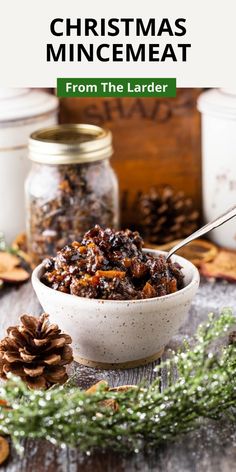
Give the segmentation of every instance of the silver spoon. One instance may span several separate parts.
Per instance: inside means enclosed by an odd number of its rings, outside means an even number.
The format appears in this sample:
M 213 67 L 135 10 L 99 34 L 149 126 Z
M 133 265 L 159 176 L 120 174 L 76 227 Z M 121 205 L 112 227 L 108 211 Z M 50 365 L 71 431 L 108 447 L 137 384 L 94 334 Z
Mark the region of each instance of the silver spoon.
M 202 236 L 208 232 L 220 226 L 229 220 L 236 216 L 236 205 L 235 205 L 211 222 L 208 223 L 174 246 L 168 253 L 166 259 L 167 260 L 176 252 L 181 248 L 193 240 Z

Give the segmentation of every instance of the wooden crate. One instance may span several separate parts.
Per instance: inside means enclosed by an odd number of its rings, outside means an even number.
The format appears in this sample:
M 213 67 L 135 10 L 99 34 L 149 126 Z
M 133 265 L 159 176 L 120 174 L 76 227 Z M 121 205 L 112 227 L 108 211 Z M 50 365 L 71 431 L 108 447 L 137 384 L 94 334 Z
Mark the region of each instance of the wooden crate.
M 201 91 L 200 89 L 179 89 L 175 98 L 66 98 L 61 100 L 61 122 L 80 122 L 91 123 L 110 128 L 113 134 L 115 152 L 112 160 L 112 164 L 119 178 L 122 207 L 122 224 L 128 226 L 135 222 L 136 213 L 133 211 L 132 204 L 138 191 L 146 191 L 153 185 L 169 184 L 178 189 L 184 190 L 194 201 L 197 208 L 201 210 L 201 172 L 200 149 L 200 116 L 196 109 L 196 99 Z

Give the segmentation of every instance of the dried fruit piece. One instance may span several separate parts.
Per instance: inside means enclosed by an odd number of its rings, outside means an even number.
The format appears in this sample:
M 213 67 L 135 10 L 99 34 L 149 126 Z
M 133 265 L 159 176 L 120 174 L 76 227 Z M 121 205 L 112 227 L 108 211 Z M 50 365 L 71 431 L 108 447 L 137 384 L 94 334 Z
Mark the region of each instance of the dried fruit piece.
M 142 291 L 144 298 L 150 298 L 155 297 L 156 293 L 154 289 L 150 283 L 148 282 L 147 281 Z
M 10 451 L 9 444 L 7 440 L 4 437 L 0 436 L 0 465 L 8 458 Z
M 28 272 L 20 266 L 20 259 L 16 256 L 7 252 L 0 252 L 0 278 L 3 282 L 16 283 L 23 282 L 29 279 L 30 276 Z
M 227 280 L 231 282 L 236 282 L 236 252 L 225 250 L 220 250 L 214 261 L 206 263 L 202 263 L 200 267 L 200 271 L 203 276 L 208 277 L 223 279 Z

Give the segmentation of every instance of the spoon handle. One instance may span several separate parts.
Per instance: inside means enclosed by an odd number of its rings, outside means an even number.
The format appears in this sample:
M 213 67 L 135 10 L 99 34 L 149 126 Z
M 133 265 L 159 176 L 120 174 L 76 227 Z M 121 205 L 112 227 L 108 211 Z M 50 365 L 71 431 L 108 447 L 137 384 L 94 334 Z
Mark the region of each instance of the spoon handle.
M 236 216 L 236 205 L 235 205 L 211 222 L 208 223 L 177 244 L 168 252 L 167 256 L 167 260 L 176 252 L 181 248 L 193 240 L 202 236 L 208 232 L 220 226 L 229 220 Z M 236 233 L 236 228 L 235 231 Z

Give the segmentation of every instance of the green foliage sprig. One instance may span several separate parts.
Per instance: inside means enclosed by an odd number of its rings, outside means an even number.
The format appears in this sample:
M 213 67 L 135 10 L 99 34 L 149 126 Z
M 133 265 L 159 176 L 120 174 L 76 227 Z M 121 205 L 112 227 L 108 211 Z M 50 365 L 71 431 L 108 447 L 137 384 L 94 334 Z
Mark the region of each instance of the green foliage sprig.
M 90 452 L 93 448 L 111 448 L 122 451 L 131 450 L 138 452 L 144 445 L 155 446 L 180 434 L 185 433 L 197 427 L 200 423 L 199 419 L 206 418 L 218 420 L 226 410 L 230 412 L 230 407 L 235 405 L 236 397 L 236 348 L 235 344 L 215 349 L 215 341 L 226 334 L 235 322 L 231 309 L 224 309 L 219 318 L 209 315 L 207 322 L 199 327 L 195 336 L 193 348 L 186 346 L 184 351 L 173 354 L 172 358 L 162 363 L 156 368 L 157 376 L 154 382 L 149 386 L 142 385 L 124 392 L 110 392 L 101 387 L 96 393 L 89 395 L 70 384 L 63 386 L 57 386 L 47 391 L 30 391 L 19 378 L 12 377 L 0 388 L 0 398 L 7 402 L 8 408 L 4 405 L 0 406 L 0 430 L 2 434 L 10 435 L 17 445 L 22 438 L 44 438 L 55 444 L 77 445 L 84 451 Z M 166 388 L 161 391 L 159 371 L 164 368 L 167 370 L 168 380 Z M 113 398 L 119 405 L 119 409 L 115 411 L 103 402 Z M 172 382 L 173 373 L 178 370 L 178 379 Z

